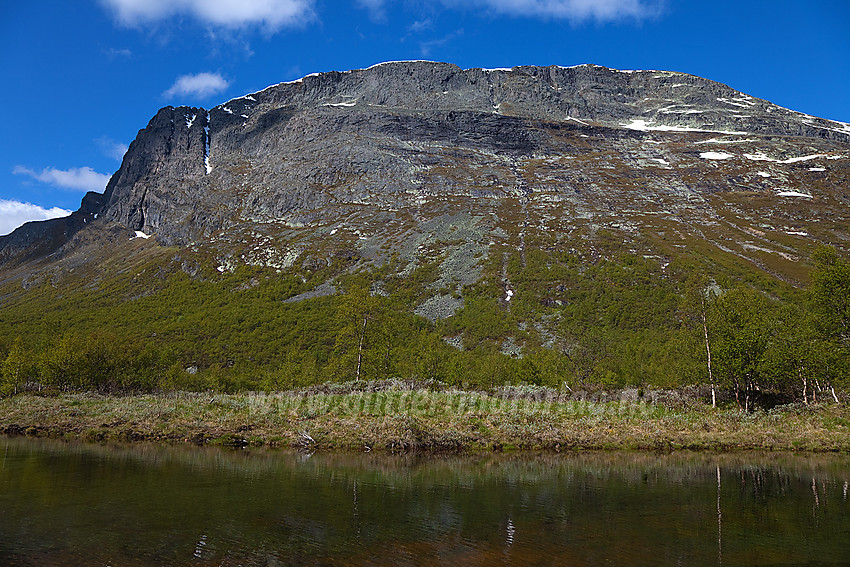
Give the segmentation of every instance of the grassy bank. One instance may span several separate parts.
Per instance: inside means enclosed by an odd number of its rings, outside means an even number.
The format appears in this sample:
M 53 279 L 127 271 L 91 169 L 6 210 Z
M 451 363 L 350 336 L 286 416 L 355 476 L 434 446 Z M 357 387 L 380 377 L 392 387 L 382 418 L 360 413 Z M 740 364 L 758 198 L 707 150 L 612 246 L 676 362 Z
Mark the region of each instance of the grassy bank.
M 700 403 L 681 404 L 677 407 L 636 400 L 601 402 L 555 398 L 537 400 L 528 397 L 459 391 L 391 390 L 341 393 L 213 394 L 183 392 L 129 396 L 105 396 L 89 393 L 52 396 L 20 395 L 0 400 L 0 433 L 95 440 L 137 440 L 296 447 L 311 450 L 336 449 L 398 451 L 425 450 L 437 451 L 534 449 L 553 450 L 593 449 L 716 450 L 745 449 L 830 451 L 850 451 L 850 410 L 844 405 L 783 406 L 766 412 L 743 413 L 733 408 L 713 409 Z

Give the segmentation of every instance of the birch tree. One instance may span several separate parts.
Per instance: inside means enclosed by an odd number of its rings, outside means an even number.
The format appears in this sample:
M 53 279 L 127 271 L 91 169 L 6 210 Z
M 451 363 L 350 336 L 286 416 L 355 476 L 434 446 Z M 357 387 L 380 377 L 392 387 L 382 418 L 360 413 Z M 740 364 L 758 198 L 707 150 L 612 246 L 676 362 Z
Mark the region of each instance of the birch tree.
M 721 294 L 712 304 L 707 320 L 708 333 L 712 338 L 713 367 L 718 378 L 733 391 L 739 407 L 748 412 L 752 409 L 752 400 L 754 393 L 765 386 L 768 349 L 775 332 L 775 324 L 768 301 L 763 294 L 748 288 L 737 288 Z
M 816 330 L 822 343 L 822 349 L 825 356 L 821 362 L 823 379 L 823 383 L 815 383 L 818 390 L 826 389 L 835 402 L 839 401 L 834 388 L 834 383 L 847 384 L 850 371 L 850 298 L 850 262 L 840 257 L 834 247 L 821 247 L 814 253 L 815 268 L 812 273 L 812 282 L 808 292 L 814 318 Z
M 388 339 L 383 329 L 384 323 L 383 319 L 384 311 L 380 296 L 371 295 L 368 283 L 358 281 L 347 289 L 337 315 L 339 327 L 335 342 L 335 353 L 336 359 L 333 364 L 335 374 L 359 380 L 372 375 L 374 370 L 380 365 L 376 357 L 387 356 L 388 345 L 384 344 Z

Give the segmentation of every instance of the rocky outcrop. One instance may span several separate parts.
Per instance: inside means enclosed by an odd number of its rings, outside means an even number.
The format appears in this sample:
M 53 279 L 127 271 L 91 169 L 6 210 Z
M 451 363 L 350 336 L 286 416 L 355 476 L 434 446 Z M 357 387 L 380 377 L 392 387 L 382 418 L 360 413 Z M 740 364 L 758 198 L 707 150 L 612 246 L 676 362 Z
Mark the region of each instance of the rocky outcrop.
M 66 217 L 41 221 L 28 222 L 9 235 L 0 238 L 0 265 L 8 267 L 31 260 L 42 259 L 54 254 L 90 222 L 95 221 L 105 202 L 103 194 L 88 192 L 82 201 L 80 209 Z

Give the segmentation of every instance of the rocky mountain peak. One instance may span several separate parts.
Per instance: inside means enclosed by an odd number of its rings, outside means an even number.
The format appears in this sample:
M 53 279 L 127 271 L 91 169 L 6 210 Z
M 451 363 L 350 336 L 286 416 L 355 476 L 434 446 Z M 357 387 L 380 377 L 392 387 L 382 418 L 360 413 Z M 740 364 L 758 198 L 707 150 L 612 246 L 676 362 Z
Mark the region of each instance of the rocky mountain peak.
M 75 233 L 94 221 L 155 235 L 162 244 L 213 246 L 224 261 L 293 263 L 323 235 L 333 235 L 361 257 L 377 261 L 393 252 L 412 259 L 422 244 L 449 239 L 442 231 L 463 226 L 466 244 L 482 254 L 500 238 L 523 248 L 531 231 L 543 232 L 556 240 L 572 233 L 589 238 L 604 226 L 630 237 L 642 232 L 697 236 L 763 265 L 754 248 L 772 249 L 764 243 L 733 247 L 711 232 L 719 224 L 731 222 L 743 230 L 814 234 L 798 208 L 801 201 L 834 218 L 844 218 L 850 126 L 794 112 L 697 76 L 665 71 L 621 71 L 593 65 L 467 69 L 444 63 L 410 61 L 385 63 L 358 70 L 314 74 L 227 101 L 213 108 L 165 107 L 139 133 L 102 196 L 87 196 L 80 211 L 66 219 L 31 223 L 0 241 L 0 260 L 11 264 L 61 251 Z M 822 228 L 822 239 L 846 238 L 846 225 L 832 223 Z M 775 253 L 795 258 L 795 245 L 781 240 Z

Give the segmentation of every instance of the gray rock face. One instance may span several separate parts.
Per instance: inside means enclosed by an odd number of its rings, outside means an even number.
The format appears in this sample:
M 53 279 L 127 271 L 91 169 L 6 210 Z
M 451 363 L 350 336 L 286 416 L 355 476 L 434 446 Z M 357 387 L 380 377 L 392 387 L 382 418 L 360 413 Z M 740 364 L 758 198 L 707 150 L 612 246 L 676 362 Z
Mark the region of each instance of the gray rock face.
M 58 250 L 90 222 L 95 220 L 105 201 L 102 194 L 88 192 L 83 199 L 79 210 L 66 217 L 44 221 L 37 221 L 29 222 L 18 228 L 11 234 L 0 238 L 0 265 L 10 266 L 30 260 L 35 260 L 49 256 Z
M 121 167 L 108 183 L 104 196 L 103 217 L 117 221 L 133 230 L 145 230 L 171 223 L 191 222 L 194 210 L 202 211 L 197 202 L 201 195 L 197 192 L 204 186 L 209 135 L 208 114 L 205 109 L 184 107 L 176 108 L 167 107 L 159 111 L 128 149 Z
M 423 245 L 451 239 L 447 235 L 425 234 L 419 228 L 427 219 L 460 214 L 480 220 L 476 246 L 486 250 L 493 242 L 510 241 L 522 247 L 528 234 L 542 230 L 556 235 L 608 225 L 629 234 L 660 219 L 678 224 L 678 231 L 711 239 L 705 228 L 726 222 L 713 195 L 745 190 L 774 200 L 815 198 L 819 206 L 834 207 L 846 202 L 850 126 L 786 110 L 712 81 L 685 74 L 660 71 L 620 71 L 592 65 L 573 67 L 518 67 L 508 70 L 463 69 L 444 63 L 398 62 L 343 73 L 329 72 L 277 85 L 209 109 L 183 107 L 162 109 L 138 135 L 102 196 L 91 196 L 71 218 L 29 224 L 0 241 L 0 262 L 20 261 L 55 252 L 93 217 L 154 235 L 162 243 L 180 245 L 226 238 L 249 246 L 257 231 L 276 235 L 281 256 L 297 256 L 317 234 L 335 230 L 366 257 L 379 253 L 374 241 L 404 252 L 414 240 Z M 768 224 L 794 229 L 805 222 L 800 213 L 789 208 Z M 839 221 L 823 239 L 847 237 Z

